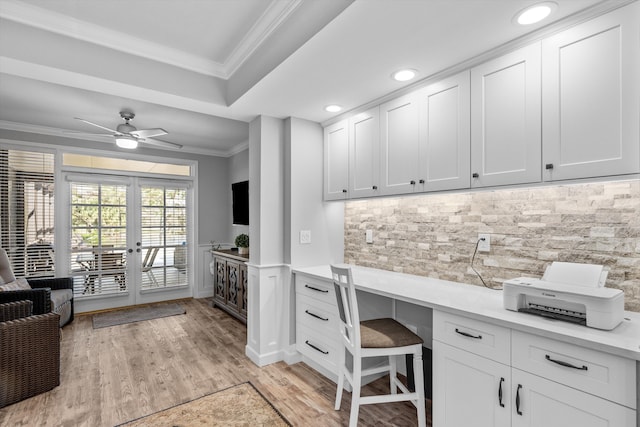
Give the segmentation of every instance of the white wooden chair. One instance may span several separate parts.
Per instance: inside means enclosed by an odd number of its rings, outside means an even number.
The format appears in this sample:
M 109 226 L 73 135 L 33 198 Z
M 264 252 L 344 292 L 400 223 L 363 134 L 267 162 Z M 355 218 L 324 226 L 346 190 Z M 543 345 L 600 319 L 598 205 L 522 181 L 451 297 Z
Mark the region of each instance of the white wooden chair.
M 344 347 L 340 352 L 338 380 L 335 405 L 336 410 L 340 409 L 345 377 L 353 388 L 349 426 L 353 427 L 357 425 L 359 405 L 403 401 L 411 401 L 417 409 L 419 427 L 426 427 L 426 419 L 422 351 L 423 340 L 394 319 L 388 318 L 369 320 L 360 322 L 355 287 L 353 281 L 351 269 L 331 266 L 340 320 L 340 331 Z M 360 397 L 362 377 L 388 371 L 390 376 L 390 394 Z M 395 357 L 412 353 L 413 359 L 415 392 L 410 392 L 398 378 Z M 362 370 L 362 359 L 377 356 L 388 356 L 389 364 Z M 346 365 L 346 350 L 353 355 L 353 368 L 351 373 Z M 402 393 L 396 393 L 398 388 Z

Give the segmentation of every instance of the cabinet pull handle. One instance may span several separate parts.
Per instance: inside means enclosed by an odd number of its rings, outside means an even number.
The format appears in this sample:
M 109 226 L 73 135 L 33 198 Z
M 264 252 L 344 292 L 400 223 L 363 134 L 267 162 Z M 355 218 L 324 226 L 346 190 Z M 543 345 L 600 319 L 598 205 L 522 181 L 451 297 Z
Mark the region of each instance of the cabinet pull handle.
M 473 335 L 469 333 L 462 331 L 461 331 L 457 328 L 456 327 L 455 332 L 466 337 L 472 338 L 475 339 L 482 339 L 482 335 Z
M 415 180 L 411 180 L 410 183 L 411 185 L 415 185 L 416 184 Z
M 479 178 L 479 174 L 477 173 L 473 173 L 472 176 L 474 178 Z
M 588 370 L 588 367 L 584 365 L 580 367 L 564 361 L 558 360 L 552 358 L 547 354 L 546 356 L 545 354 L 545 359 L 549 361 L 565 367 L 571 368 L 579 370 Z
M 523 414 L 521 410 L 520 409 L 520 389 L 522 388 L 522 384 L 518 384 L 516 396 L 516 410 L 517 414 L 522 416 Z
M 343 189 L 342 192 L 343 193 L 347 193 L 347 189 Z
M 373 185 L 372 188 L 373 190 L 377 190 L 379 188 L 375 185 Z
M 420 179 L 419 182 L 420 184 L 424 184 L 425 182 L 425 180 L 424 179 Z
M 548 170 L 553 170 L 554 166 L 552 163 L 549 163 L 545 165 L 545 169 Z
M 328 321 L 330 319 L 322 317 L 316 314 L 309 311 L 310 310 L 305 310 L 305 313 L 311 316 L 324 321 Z
M 312 348 L 317 351 L 326 355 L 330 353 L 327 351 L 322 350 L 316 346 L 312 344 L 307 340 L 306 339 L 305 343 Z
M 499 399 L 499 404 L 501 407 L 505 407 L 505 406 L 502 400 L 503 396 L 503 392 L 502 388 L 503 382 L 506 380 L 502 377 L 501 377 L 499 385 L 498 395 Z
M 305 287 L 312 290 L 319 292 L 326 293 L 330 292 L 329 291 L 324 289 L 320 289 L 309 285 L 307 284 L 305 284 Z

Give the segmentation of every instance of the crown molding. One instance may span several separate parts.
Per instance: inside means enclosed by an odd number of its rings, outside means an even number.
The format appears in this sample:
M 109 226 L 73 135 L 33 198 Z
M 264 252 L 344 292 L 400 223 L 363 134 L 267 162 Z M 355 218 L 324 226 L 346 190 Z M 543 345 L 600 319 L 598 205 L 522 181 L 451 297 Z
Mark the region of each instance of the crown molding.
M 301 4 L 302 0 L 289 0 L 285 2 L 274 0 L 226 60 L 222 63 L 155 43 L 62 14 L 43 9 L 17 0 L 4 0 L 0 9 L 0 17 L 8 20 L 123 52 L 217 78 L 228 79 L 275 30 L 286 21 L 287 17 Z
M 229 77 L 233 74 L 274 31 L 299 7 L 303 0 L 289 0 L 286 2 L 273 1 L 266 10 L 225 61 L 224 65 L 226 72 Z
M 112 136 L 105 133 L 105 136 L 91 135 L 84 133 L 58 128 L 8 121 L 4 120 L 0 120 L 0 129 L 14 131 L 24 133 L 32 133 L 70 139 L 99 142 L 104 143 L 112 143 L 108 140 Z M 201 148 L 185 146 L 181 149 L 177 150 L 165 149 L 155 146 L 147 145 L 145 147 L 157 150 L 161 150 L 171 152 L 178 152 L 202 155 L 228 158 L 247 149 L 249 145 L 248 140 L 235 146 L 228 150 L 205 149 Z

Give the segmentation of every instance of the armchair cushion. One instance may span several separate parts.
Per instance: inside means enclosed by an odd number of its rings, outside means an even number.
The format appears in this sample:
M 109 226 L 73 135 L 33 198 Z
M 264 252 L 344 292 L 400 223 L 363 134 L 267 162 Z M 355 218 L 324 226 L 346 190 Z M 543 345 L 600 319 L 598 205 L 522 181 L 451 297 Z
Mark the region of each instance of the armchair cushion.
M 10 282 L 0 285 L 0 291 L 22 290 L 26 290 L 31 289 L 31 287 L 26 279 L 22 278 L 18 278 L 11 282 Z

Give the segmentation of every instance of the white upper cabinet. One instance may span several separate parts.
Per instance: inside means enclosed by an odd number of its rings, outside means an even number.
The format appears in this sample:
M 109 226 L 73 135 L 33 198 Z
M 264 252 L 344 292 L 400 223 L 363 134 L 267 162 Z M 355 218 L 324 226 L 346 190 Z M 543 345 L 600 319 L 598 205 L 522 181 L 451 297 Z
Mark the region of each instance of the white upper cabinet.
M 635 3 L 558 34 L 543 41 L 543 135 L 544 181 L 623 174 L 640 172 L 640 128 L 638 124 L 640 117 L 640 3 Z
M 324 128 L 324 200 L 339 200 L 348 198 L 349 149 L 348 142 L 348 121 L 344 120 Z
M 415 192 L 419 180 L 420 168 L 420 141 L 419 110 L 419 98 L 417 93 L 411 93 L 383 104 L 380 106 L 381 156 L 381 194 L 399 194 Z
M 429 86 L 419 91 L 420 109 L 420 169 L 419 182 L 422 186 L 422 191 L 431 191 L 466 188 L 470 187 L 470 105 L 469 70 L 435 84 Z
M 374 196 L 378 194 L 379 178 L 379 155 L 380 149 L 379 142 L 380 138 L 379 117 L 379 108 L 376 107 L 365 112 L 359 114 L 349 119 L 349 198 Z
M 478 187 L 536 182 L 541 181 L 541 105 L 540 44 L 536 43 L 480 65 L 471 70 L 471 187 Z

